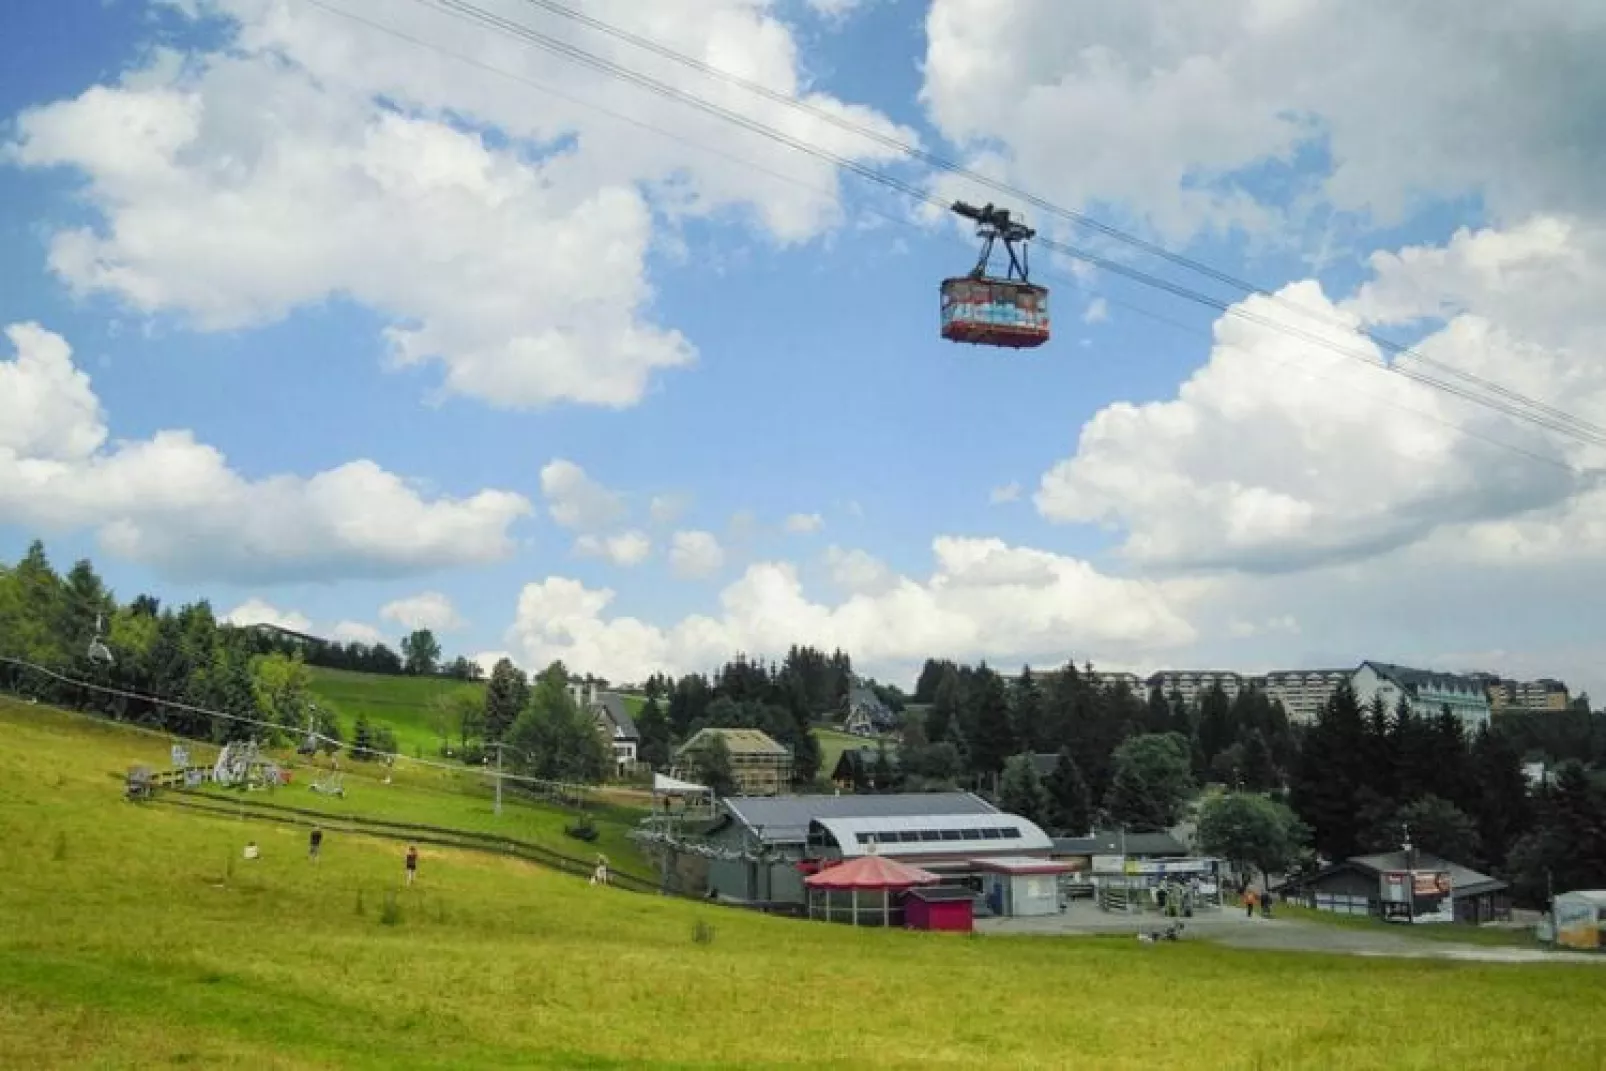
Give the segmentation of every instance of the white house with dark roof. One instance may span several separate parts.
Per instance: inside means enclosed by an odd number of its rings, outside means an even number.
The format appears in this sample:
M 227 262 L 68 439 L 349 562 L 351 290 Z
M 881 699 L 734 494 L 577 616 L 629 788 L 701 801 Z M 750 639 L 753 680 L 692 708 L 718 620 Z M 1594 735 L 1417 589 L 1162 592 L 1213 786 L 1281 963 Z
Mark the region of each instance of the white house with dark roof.
M 601 691 L 593 684 L 571 684 L 570 689 L 577 705 L 591 717 L 611 748 L 616 775 L 624 777 L 637 763 L 641 736 L 622 695 L 611 691 Z
M 1492 711 L 1484 683 L 1470 676 L 1415 669 L 1387 663 L 1366 661 L 1353 673 L 1352 686 L 1363 709 L 1379 698 L 1391 714 L 1403 696 L 1414 716 L 1425 718 L 1437 718 L 1446 708 L 1460 720 L 1467 731 L 1473 732 L 1488 725 Z
M 855 735 L 870 736 L 891 731 L 898 726 L 898 718 L 873 689 L 855 680 L 845 699 L 844 730 Z

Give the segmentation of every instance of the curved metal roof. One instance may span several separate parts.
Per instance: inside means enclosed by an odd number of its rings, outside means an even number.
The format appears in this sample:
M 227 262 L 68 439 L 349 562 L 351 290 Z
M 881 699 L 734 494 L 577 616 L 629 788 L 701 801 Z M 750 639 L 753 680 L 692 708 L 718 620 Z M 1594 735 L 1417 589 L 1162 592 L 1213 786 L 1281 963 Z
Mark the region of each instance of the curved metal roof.
M 996 808 L 974 794 L 957 792 L 923 793 L 820 795 L 765 797 L 730 797 L 722 801 L 725 810 L 750 829 L 765 843 L 803 843 L 812 820 L 826 818 L 862 818 L 921 817 L 949 814 L 997 814 Z
M 1047 852 L 1053 847 L 1050 837 L 1036 824 L 1020 816 L 999 812 L 987 814 L 931 814 L 911 816 L 816 818 L 812 824 L 828 832 L 846 858 L 872 854 L 891 856 L 946 856 L 1007 853 L 1013 855 L 1036 851 Z

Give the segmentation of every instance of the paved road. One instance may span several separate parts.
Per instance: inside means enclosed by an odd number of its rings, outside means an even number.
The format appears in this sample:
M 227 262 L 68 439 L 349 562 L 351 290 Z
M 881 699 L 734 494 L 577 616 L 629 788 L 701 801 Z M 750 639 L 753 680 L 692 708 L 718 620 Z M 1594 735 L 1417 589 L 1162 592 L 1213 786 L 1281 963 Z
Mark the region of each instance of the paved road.
M 1185 921 L 1184 941 L 1202 939 L 1234 947 L 1273 950 L 1328 952 L 1365 956 L 1442 959 L 1513 963 L 1554 962 L 1606 965 L 1606 957 L 1523 948 L 1462 944 L 1416 938 L 1403 931 L 1359 929 L 1293 919 L 1246 918 L 1241 909 L 1202 913 Z M 1082 936 L 1117 933 L 1134 934 L 1159 930 L 1168 922 L 1155 915 L 1126 916 L 1102 912 L 1090 904 L 1076 903 L 1064 914 L 1038 918 L 977 920 L 976 927 L 982 933 Z

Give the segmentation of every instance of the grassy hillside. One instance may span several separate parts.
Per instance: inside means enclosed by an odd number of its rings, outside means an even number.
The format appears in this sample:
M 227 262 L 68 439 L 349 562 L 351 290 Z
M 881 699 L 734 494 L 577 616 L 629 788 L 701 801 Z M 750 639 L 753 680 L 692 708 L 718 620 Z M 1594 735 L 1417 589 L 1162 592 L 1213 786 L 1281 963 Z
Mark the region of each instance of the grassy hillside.
M 1304 1068 L 1595 1067 L 1606 1040 L 1606 973 L 1590 968 L 1353 959 L 1235 951 L 1198 943 L 1148 947 L 1126 939 L 979 938 L 878 932 L 783 920 L 600 887 L 493 855 L 425 847 L 418 886 L 399 889 L 401 850 L 395 842 L 332 835 L 320 865 L 307 862 L 300 828 L 119 801 L 115 770 L 163 751 L 161 738 L 0 699 L 0 841 L 7 851 L 0 914 L 0 1066 L 527 1067 L 1300 1067 Z M 248 837 L 263 847 L 259 861 L 239 858 Z M 423 786 L 392 794 L 417 807 Z M 712 924 L 712 942 L 694 940 L 697 922 Z
M 349 737 L 358 714 L 366 714 L 372 722 L 388 725 L 395 731 L 399 749 L 408 756 L 435 757 L 439 750 L 438 713 L 433 701 L 463 689 L 482 696 L 486 683 L 458 681 L 439 677 L 417 677 L 381 675 L 309 666 L 313 693 L 337 708 L 342 716 L 342 729 Z M 625 694 L 624 703 L 633 716 L 639 714 L 646 697 Z M 456 725 L 446 726 L 455 747 L 457 735 Z
M 436 677 L 415 677 L 380 675 L 313 667 L 309 667 L 314 693 L 334 706 L 342 716 L 342 729 L 349 740 L 356 717 L 363 713 L 373 722 L 389 725 L 396 733 L 399 750 L 406 755 L 437 756 L 440 737 L 435 726 L 438 715 L 431 701 L 459 690 L 470 690 L 483 695 L 484 682 L 465 682 Z M 449 730 L 455 740 L 456 726 L 448 726 Z

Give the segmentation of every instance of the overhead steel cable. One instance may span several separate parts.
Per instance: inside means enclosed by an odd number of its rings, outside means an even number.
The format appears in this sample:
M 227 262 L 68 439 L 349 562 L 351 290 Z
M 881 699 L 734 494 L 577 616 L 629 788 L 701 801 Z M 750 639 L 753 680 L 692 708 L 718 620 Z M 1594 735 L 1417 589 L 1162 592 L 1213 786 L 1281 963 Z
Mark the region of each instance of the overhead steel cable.
M 1308 343 L 1329 349 L 1343 356 L 1365 360 L 1371 366 L 1492 409 L 1503 414 L 1576 439 L 1589 445 L 1606 447 L 1606 431 L 1594 432 L 1576 428 L 1507 406 L 1462 387 L 1446 383 L 1401 364 L 1382 365 L 1371 361 L 1356 351 L 1320 334 L 1254 312 L 1237 303 L 1226 302 L 1082 249 L 1040 237 L 1037 242 L 1047 248 L 1082 261 L 1246 321 L 1290 335 Z
M 413 0 L 418 4 L 520 39 L 562 57 L 625 80 L 655 94 L 727 120 L 758 135 L 827 162 L 914 200 L 947 212 L 952 205 L 928 191 L 786 133 L 532 29 L 457 0 Z M 465 63 L 792 184 L 834 198 L 836 194 L 789 175 L 670 132 L 524 76 L 510 72 L 320 0 L 305 0 L 308 4 Z M 1245 311 L 1236 305 L 1070 245 L 1040 238 L 1050 249 L 1138 282 L 1270 329 L 1301 336 L 1299 328 Z M 1596 445 L 1606 445 L 1606 432 L 1597 437 L 1471 393 L 1400 366 L 1379 363 L 1371 355 L 1304 332 L 1303 336 L 1380 372 L 1397 374 L 1511 417 Z M 1363 391 L 1356 392 L 1403 411 L 1412 413 L 1476 439 L 1547 465 L 1575 472 L 1568 463 L 1469 429 L 1451 420 Z M 1116 298 L 1111 302 L 1176 327 L 1176 321 Z M 913 221 L 868 207 L 870 213 L 913 227 Z M 1280 362 L 1316 378 L 1327 378 L 1290 362 Z M 1073 276 L 1065 276 L 1078 286 L 1083 284 Z
M 1367 328 L 1347 324 L 1333 316 L 1301 306 L 1264 287 L 1074 210 L 1057 204 L 1020 187 L 986 175 L 810 101 L 717 66 L 553 0 L 521 0 L 527 4 L 633 46 L 876 143 L 936 169 L 963 178 L 1136 249 L 1246 293 L 1259 294 L 1297 312 L 1361 334 L 1390 354 L 1406 357 L 1563 424 L 1606 438 L 1606 428 L 1445 362 L 1438 361 Z M 435 0 L 441 6 L 474 7 L 455 0 Z
M 31 671 L 60 683 L 116 697 L 147 703 L 153 706 L 192 713 L 285 734 L 313 739 L 332 746 L 351 748 L 351 743 L 310 729 L 256 717 L 223 711 L 169 698 L 165 698 L 71 676 L 34 662 L 9 656 L 0 656 L 0 663 Z M 363 749 L 364 754 L 392 765 L 398 760 L 424 767 L 438 769 L 457 774 L 474 774 L 497 777 L 507 781 L 532 785 L 555 791 L 582 793 L 600 787 L 545 779 L 507 772 L 497 773 L 483 767 L 446 763 L 368 747 Z M 180 734 L 168 732 L 178 739 Z

